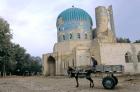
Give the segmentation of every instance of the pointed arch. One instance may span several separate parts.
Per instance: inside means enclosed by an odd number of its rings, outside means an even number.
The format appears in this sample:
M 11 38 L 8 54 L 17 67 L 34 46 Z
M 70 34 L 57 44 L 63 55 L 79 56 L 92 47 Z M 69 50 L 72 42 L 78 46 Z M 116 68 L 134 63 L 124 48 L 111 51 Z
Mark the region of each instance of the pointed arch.
M 85 33 L 85 39 L 89 38 L 88 37 L 87 33 Z
M 139 63 L 140 61 L 140 50 L 137 55 L 138 61 Z
M 125 62 L 127 63 L 131 63 L 132 61 L 132 54 L 130 52 L 126 52 L 128 53 L 125 53 Z
M 72 39 L 72 33 L 70 33 L 69 38 Z
M 48 59 L 48 63 L 47 61 L 48 65 L 48 75 L 50 76 L 54 76 L 56 73 L 56 65 L 55 58 L 53 56 L 49 56 Z
M 80 33 L 77 33 L 77 38 L 80 39 L 81 38 Z
M 64 34 L 63 36 L 63 40 L 65 40 L 66 39 Z

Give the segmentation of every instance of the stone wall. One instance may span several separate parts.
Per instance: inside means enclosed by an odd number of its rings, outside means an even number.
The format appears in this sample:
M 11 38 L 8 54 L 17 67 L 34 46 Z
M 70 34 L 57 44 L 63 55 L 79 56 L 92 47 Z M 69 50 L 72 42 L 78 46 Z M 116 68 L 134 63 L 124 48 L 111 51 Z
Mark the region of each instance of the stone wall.
M 86 47 L 80 46 L 76 48 L 76 66 L 82 66 L 91 65 L 90 59 L 91 55 L 90 57 L 90 51 L 89 47 Z
M 65 74 L 68 66 L 76 66 L 89 65 L 90 63 L 90 49 L 92 41 L 93 40 L 79 40 L 81 41 L 76 40 L 74 41 L 68 41 L 56 43 L 54 46 L 54 49 L 53 53 L 48 53 L 43 55 L 43 65 L 44 67 L 43 72 L 44 76 L 46 74 L 47 76 L 48 70 L 48 64 L 47 64 L 49 56 L 53 56 L 55 58 L 56 66 L 56 75 L 61 75 Z
M 42 60 L 43 64 L 42 62 L 43 67 L 42 71 L 43 69 L 43 75 L 46 75 L 47 73 L 48 68 L 47 70 L 47 68 L 48 64 L 47 66 L 47 61 L 48 57 L 47 54 L 43 54 L 42 56 Z
M 138 62 L 137 55 L 140 50 L 140 44 L 136 44 L 122 43 L 100 43 L 100 52 L 101 60 L 101 64 L 108 65 L 115 65 L 119 64 L 124 65 L 125 69 L 125 73 L 140 73 L 140 62 Z M 132 63 L 126 63 L 125 59 L 125 55 L 128 51 L 129 52 L 132 54 Z M 136 50 L 133 50 L 134 49 Z

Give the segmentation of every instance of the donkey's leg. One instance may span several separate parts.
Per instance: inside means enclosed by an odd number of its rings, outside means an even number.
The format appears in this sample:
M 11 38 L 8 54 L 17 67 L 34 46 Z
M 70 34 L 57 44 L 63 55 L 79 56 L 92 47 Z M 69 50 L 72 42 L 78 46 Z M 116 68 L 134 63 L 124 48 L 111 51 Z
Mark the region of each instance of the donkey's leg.
M 90 78 L 85 78 L 90 81 L 90 87 L 92 86 L 91 83 L 92 84 L 90 80 Z
M 91 87 L 93 88 L 94 87 L 94 83 L 91 77 L 90 78 L 90 83 L 92 84 Z
M 91 81 L 90 83 L 90 88 L 91 86 Z
M 92 87 L 93 89 L 94 85 L 92 78 L 88 76 L 88 77 L 85 78 L 90 81 L 90 87 Z
M 76 74 L 75 79 L 76 79 L 76 83 L 77 83 L 76 87 L 79 87 L 78 75 L 79 74 Z

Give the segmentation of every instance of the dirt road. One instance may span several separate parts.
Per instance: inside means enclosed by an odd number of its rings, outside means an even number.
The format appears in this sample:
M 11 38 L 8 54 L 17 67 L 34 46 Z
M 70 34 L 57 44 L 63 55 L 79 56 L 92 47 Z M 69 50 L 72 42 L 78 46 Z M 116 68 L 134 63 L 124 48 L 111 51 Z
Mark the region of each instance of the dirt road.
M 58 77 L 53 78 L 51 77 L 48 78 L 44 77 L 20 77 L 4 78 L 0 78 L 0 92 L 140 92 L 140 76 L 136 76 L 130 77 L 124 76 L 126 77 L 119 77 L 119 82 L 115 89 L 113 90 L 108 90 L 104 89 L 101 83 L 102 81 L 102 79 L 97 77 L 92 79 L 94 79 L 95 88 L 90 88 L 89 86 L 89 82 L 85 79 L 81 79 L 79 80 L 80 84 L 80 87 L 78 88 L 75 87 L 75 80 L 70 78 Z

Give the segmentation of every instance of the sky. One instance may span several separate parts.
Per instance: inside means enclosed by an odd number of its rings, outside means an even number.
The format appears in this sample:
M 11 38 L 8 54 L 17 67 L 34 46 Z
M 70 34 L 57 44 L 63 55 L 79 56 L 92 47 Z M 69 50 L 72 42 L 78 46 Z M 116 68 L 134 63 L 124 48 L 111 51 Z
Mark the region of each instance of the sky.
M 98 6 L 108 6 L 112 4 L 113 8 L 115 27 L 117 37 L 121 37 L 130 38 L 130 40 L 134 41 L 140 39 L 140 29 L 139 31 L 140 23 L 140 0 L 0 0 L 0 17 L 5 18 L 3 19 L 7 20 L 10 25 L 10 28 L 13 35 L 13 37 L 12 41 L 17 44 L 19 44 L 27 50 L 27 53 L 29 53 L 34 56 L 41 56 L 45 53 L 49 53 L 53 52 L 53 47 L 54 45 L 57 41 L 57 37 L 56 20 L 58 15 L 63 11 L 68 8 L 70 8 L 74 5 L 75 7 L 80 8 L 86 11 L 92 18 L 93 24 L 93 28 L 97 27 L 96 26 L 95 13 L 95 8 Z

